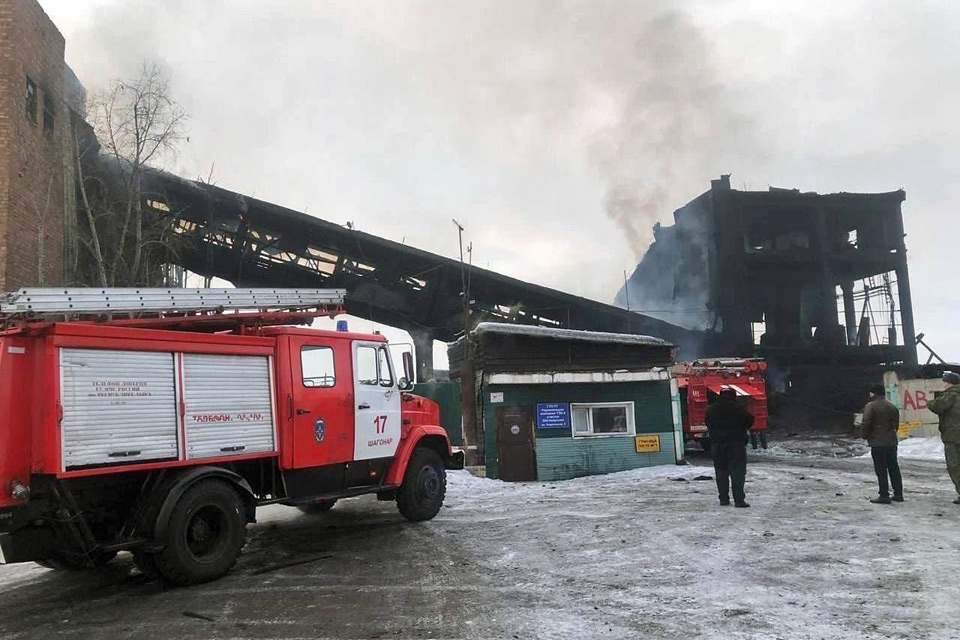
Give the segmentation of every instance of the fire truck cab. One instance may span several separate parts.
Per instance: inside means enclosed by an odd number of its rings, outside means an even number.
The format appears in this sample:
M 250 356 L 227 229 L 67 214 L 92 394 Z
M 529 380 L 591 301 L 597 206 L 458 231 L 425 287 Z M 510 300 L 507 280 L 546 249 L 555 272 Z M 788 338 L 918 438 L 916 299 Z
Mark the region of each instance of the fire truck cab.
M 739 400 L 753 414 L 755 421 L 750 434 L 751 444 L 755 450 L 760 446 L 767 448 L 766 432 L 768 425 L 767 397 L 764 376 L 768 364 L 762 359 L 724 359 L 706 359 L 673 365 L 672 373 L 678 384 L 680 396 L 682 422 L 685 442 L 698 442 L 706 451 L 710 451 L 710 441 L 705 419 L 707 407 L 715 400 L 723 389 L 733 389 Z
M 257 506 L 280 503 L 309 512 L 328 511 L 340 499 L 369 493 L 396 502 L 401 515 L 412 522 L 430 519 L 440 510 L 445 495 L 446 469 L 463 468 L 463 453 L 453 451 L 439 420 L 439 405 L 412 393 L 413 355 L 405 352 L 398 370 L 384 336 L 288 326 L 331 311 L 290 311 L 288 299 L 280 298 L 277 312 L 225 313 L 221 304 L 213 313 L 167 315 L 103 321 L 31 321 L 12 324 L 0 335 L 0 563 L 34 561 L 58 569 L 90 568 L 109 561 L 120 551 L 131 551 L 141 571 L 180 586 L 219 578 L 235 564 L 243 545 L 247 523 L 255 522 Z

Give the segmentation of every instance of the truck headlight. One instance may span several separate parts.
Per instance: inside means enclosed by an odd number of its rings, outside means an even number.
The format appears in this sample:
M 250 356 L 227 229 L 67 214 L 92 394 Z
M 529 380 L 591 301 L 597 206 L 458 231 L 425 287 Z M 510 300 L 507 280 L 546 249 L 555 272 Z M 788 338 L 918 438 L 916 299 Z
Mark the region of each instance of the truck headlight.
M 30 495 L 30 488 L 22 482 L 20 480 L 14 479 L 10 485 L 11 494 L 13 498 L 20 501 L 24 501 L 28 499 Z

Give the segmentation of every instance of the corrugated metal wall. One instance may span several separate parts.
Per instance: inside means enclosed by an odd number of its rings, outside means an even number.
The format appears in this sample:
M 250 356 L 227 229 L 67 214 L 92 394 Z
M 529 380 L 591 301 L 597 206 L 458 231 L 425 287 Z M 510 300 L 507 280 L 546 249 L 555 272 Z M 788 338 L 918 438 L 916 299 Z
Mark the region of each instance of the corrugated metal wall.
M 175 353 L 63 348 L 61 352 L 61 403 L 63 407 L 62 451 L 64 468 L 71 469 L 93 465 L 113 465 L 162 460 L 174 460 L 180 457 L 179 393 L 182 388 L 185 395 L 186 459 L 208 458 L 276 451 L 271 367 L 268 357 L 191 354 L 182 355 L 183 378 L 179 373 L 181 356 Z
M 461 409 L 460 380 L 454 381 L 431 381 L 418 384 L 414 387 L 413 393 L 420 395 L 438 403 L 440 408 L 440 422 L 454 446 L 463 446 L 463 440 L 462 407 Z
M 62 446 L 63 464 L 66 469 L 91 465 L 118 464 L 178 458 L 178 423 L 173 354 L 167 353 L 63 348 L 60 353 L 61 362 Z
M 188 459 L 266 452 L 275 450 L 269 359 L 264 356 L 247 356 L 183 354 L 184 389 L 186 410 L 186 450 Z

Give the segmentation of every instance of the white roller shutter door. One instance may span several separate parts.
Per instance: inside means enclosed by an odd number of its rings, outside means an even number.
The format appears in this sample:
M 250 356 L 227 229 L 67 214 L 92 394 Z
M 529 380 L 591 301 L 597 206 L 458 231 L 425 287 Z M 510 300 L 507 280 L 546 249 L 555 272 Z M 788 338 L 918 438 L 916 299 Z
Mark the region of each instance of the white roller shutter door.
M 64 469 L 94 465 L 130 463 L 178 458 L 178 422 L 175 380 L 174 355 L 169 353 L 62 348 L 60 352 L 61 366 L 62 446 Z
M 186 434 L 186 459 L 194 459 L 276 451 L 272 395 L 272 384 L 270 360 L 267 356 L 249 356 L 186 354 L 182 355 Z

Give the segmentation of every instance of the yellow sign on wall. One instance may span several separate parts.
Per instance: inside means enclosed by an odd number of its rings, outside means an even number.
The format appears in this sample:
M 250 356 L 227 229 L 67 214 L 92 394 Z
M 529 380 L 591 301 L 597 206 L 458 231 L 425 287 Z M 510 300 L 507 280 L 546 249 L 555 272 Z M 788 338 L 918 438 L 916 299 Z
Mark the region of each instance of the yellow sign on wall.
M 636 452 L 639 453 L 657 453 L 661 451 L 659 435 L 647 435 L 643 436 L 635 436 Z

